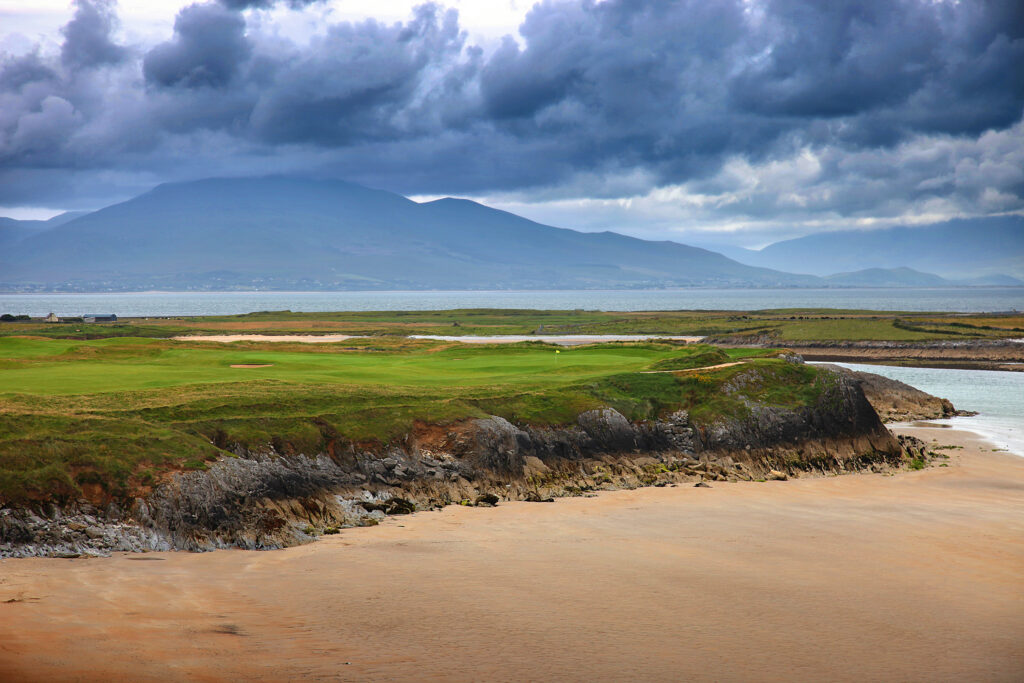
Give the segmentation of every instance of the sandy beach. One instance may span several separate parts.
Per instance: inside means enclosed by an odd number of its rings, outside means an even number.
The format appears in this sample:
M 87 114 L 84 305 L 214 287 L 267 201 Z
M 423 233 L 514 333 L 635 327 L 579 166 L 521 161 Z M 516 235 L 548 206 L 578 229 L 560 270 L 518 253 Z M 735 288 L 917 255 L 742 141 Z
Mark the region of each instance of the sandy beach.
M 5 680 L 528 680 L 1020 680 L 1024 671 L 1024 458 L 997 451 L 969 434 L 946 429 L 901 428 L 947 448 L 948 466 L 890 476 L 873 474 L 759 483 L 715 483 L 713 488 L 651 488 L 543 503 L 504 503 L 495 509 L 461 508 L 390 518 L 378 527 L 344 530 L 315 544 L 273 552 L 158 553 L 95 559 L 28 559 L 0 561 L 0 679 Z

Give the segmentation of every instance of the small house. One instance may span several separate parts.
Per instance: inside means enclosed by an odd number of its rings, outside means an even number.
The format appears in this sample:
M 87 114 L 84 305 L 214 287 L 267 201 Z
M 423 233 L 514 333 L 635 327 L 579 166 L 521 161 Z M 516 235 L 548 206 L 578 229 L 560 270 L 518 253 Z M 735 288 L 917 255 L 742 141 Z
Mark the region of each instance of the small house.
M 59 323 L 60 321 L 59 317 L 55 313 L 51 312 L 43 319 L 47 323 Z
M 118 317 L 114 314 L 83 314 L 82 316 L 83 322 L 88 323 L 116 322 Z

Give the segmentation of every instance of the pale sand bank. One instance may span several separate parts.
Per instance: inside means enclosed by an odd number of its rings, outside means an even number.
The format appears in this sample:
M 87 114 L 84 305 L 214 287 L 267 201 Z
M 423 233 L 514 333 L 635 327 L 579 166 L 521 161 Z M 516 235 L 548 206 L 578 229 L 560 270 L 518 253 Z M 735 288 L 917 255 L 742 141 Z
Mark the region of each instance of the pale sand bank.
M 572 346 L 606 342 L 629 342 L 659 340 L 683 341 L 687 343 L 693 343 L 701 341 L 705 337 L 695 336 L 661 335 L 631 335 L 627 334 L 619 335 L 612 334 L 592 335 L 505 335 L 483 336 L 411 335 L 409 338 L 481 344 L 513 343 L 539 341 L 562 346 Z
M 951 446 L 949 466 L 893 475 L 857 475 L 783 482 L 714 484 L 714 488 L 649 488 L 544 504 L 504 503 L 495 509 L 458 508 L 389 519 L 379 527 L 348 530 L 309 546 L 272 552 L 161 553 L 88 560 L 25 559 L 0 561 L 0 680 L 209 680 L 228 679 L 455 680 L 1020 680 L 1024 667 L 1024 458 L 980 450 L 978 441 L 966 433 L 936 428 L 912 433 Z
M 341 342 L 355 337 L 351 335 L 271 335 L 249 334 L 233 334 L 229 335 L 189 335 L 172 337 L 172 339 L 182 341 L 196 341 L 229 343 L 243 341 L 270 342 L 317 343 L 328 343 Z
M 683 341 L 690 343 L 701 341 L 704 337 L 659 335 L 513 335 L 475 336 L 410 335 L 409 338 L 479 344 L 494 344 L 539 341 L 564 346 L 571 346 L 602 342 L 625 341 L 644 341 L 656 339 Z M 241 341 L 276 342 L 321 343 L 339 342 L 358 337 L 354 335 L 286 335 L 233 334 L 229 335 L 188 335 L 171 337 L 175 340 L 188 341 L 206 341 L 227 343 Z

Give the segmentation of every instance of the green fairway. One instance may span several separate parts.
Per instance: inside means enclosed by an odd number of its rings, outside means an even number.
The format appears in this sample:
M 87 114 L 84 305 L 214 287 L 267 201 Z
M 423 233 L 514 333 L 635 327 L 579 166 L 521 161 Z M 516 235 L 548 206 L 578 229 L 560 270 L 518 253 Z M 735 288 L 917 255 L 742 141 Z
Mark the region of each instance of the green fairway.
M 501 385 L 509 388 L 566 383 L 609 374 L 639 370 L 671 356 L 690 355 L 692 348 L 682 352 L 667 346 L 605 345 L 559 350 L 543 343 L 485 346 L 460 345 L 455 348 L 424 344 L 418 351 L 381 350 L 369 351 L 337 344 L 298 351 L 282 351 L 266 344 L 199 344 L 135 339 L 113 339 L 82 342 L 8 338 L 0 340 L 0 393 L 26 393 L 40 395 L 65 395 L 131 391 L 185 385 L 273 380 L 299 384 L 333 384 L 416 387 Z M 231 365 L 266 365 L 270 367 L 235 368 Z
M 171 470 L 202 467 L 207 460 L 230 455 L 229 446 L 287 453 L 323 453 L 347 442 L 372 450 L 404 437 L 417 424 L 442 424 L 495 414 L 516 422 L 540 425 L 573 423 L 581 411 L 610 405 L 631 419 L 654 419 L 677 409 L 688 409 L 697 423 L 744 415 L 754 403 L 795 406 L 815 400 L 831 374 L 774 359 L 770 350 L 728 350 L 697 344 L 684 346 L 662 343 L 611 343 L 560 349 L 546 344 L 474 345 L 378 337 L 331 344 L 216 343 L 124 338 L 85 341 L 10 337 L 0 339 L 0 500 L 78 496 L 87 490 L 113 496 L 136 495 Z M 742 372 L 744 381 L 726 392 L 721 387 Z M 705 368 L 738 359 L 744 363 L 716 369 Z

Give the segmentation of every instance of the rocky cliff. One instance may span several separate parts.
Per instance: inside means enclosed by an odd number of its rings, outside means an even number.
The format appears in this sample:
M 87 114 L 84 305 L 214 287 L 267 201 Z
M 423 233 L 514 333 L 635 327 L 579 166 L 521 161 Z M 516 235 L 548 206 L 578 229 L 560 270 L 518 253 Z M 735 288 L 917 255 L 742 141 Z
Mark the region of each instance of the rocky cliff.
M 894 422 L 929 419 L 940 419 L 960 415 L 973 415 L 974 413 L 959 410 L 947 399 L 934 396 L 901 382 L 872 373 L 856 371 L 839 366 L 827 365 L 828 369 L 846 376 L 859 383 L 867 399 L 883 422 Z
M 684 410 L 655 421 L 633 422 L 611 408 L 583 412 L 574 424 L 555 427 L 512 423 L 499 416 L 442 426 L 421 424 L 399 444 L 373 452 L 350 445 L 332 450 L 332 454 L 280 455 L 269 445 L 262 449 L 235 449 L 235 457 L 222 458 L 204 471 L 175 474 L 144 498 L 111 503 L 103 509 L 83 502 L 63 507 L 51 504 L 0 510 L 0 556 L 100 554 L 116 550 L 210 549 L 228 547 L 264 549 L 304 543 L 347 526 L 375 524 L 386 514 L 399 514 L 453 504 L 492 505 L 504 500 L 542 501 L 604 489 L 762 479 L 898 467 L 907 459 L 907 444 L 897 441 L 884 427 L 856 379 L 841 374 L 813 405 L 790 409 L 750 403 L 746 415 L 695 424 Z M 913 458 L 924 453 L 917 444 Z

